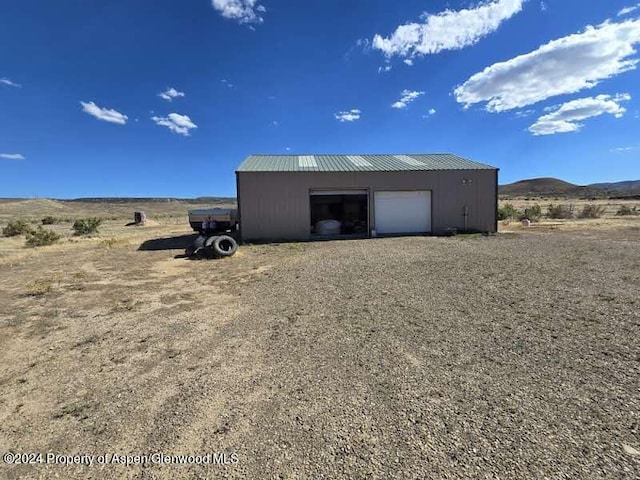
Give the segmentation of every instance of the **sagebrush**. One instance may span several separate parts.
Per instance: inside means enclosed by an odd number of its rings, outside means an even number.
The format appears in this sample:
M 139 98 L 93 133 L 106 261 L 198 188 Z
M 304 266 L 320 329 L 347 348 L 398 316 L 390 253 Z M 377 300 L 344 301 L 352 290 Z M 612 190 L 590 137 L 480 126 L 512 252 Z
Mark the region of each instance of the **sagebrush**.
M 520 218 L 520 220 L 527 219 L 531 221 L 538 221 L 542 215 L 542 211 L 540 206 L 538 204 L 526 208 Z
M 72 227 L 76 235 L 87 235 L 91 234 L 98 233 L 98 229 L 102 222 L 102 220 L 95 217 L 80 219 L 75 221 Z
M 547 216 L 552 219 L 569 219 L 574 218 L 574 205 L 572 204 L 567 205 L 563 204 L 559 204 L 555 205 L 550 203 L 547 210 Z
M 48 215 L 50 216 L 45 216 L 41 221 L 42 225 L 51 225 L 55 224 L 63 222 L 62 221 L 62 219 L 57 217 L 52 216 Z
M 31 247 L 47 246 L 55 243 L 61 239 L 60 235 L 55 232 L 51 230 L 44 229 L 41 225 L 36 230 L 32 230 L 27 233 L 26 238 L 26 246 Z
M 504 206 L 499 208 L 497 213 L 498 217 L 497 216 L 498 220 L 502 220 L 515 219 L 520 217 L 521 212 L 515 208 L 512 204 L 505 204 Z
M 51 292 L 53 287 L 51 280 L 45 279 L 39 279 L 35 280 L 27 285 L 27 289 L 24 295 L 31 296 L 41 296 Z
M 3 235 L 7 237 L 11 237 L 20 235 L 28 233 L 33 229 L 31 227 L 25 220 L 19 219 L 11 221 L 4 227 L 2 231 Z
M 605 213 L 606 209 L 604 206 L 597 205 L 593 204 L 585 204 L 581 212 L 579 213 L 578 217 L 584 219 L 591 219 L 600 218 Z
M 637 205 L 632 208 L 626 205 L 622 205 L 622 207 L 621 205 L 616 213 L 617 216 L 623 216 L 640 215 L 640 211 L 637 209 Z

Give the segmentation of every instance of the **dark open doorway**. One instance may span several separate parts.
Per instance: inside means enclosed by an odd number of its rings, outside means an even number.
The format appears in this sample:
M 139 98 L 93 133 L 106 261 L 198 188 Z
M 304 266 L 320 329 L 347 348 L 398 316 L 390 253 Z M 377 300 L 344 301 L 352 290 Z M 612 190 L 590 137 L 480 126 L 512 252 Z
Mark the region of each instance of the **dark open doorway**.
M 368 194 L 362 191 L 346 192 L 312 192 L 310 196 L 311 230 L 312 236 L 367 236 L 368 230 Z

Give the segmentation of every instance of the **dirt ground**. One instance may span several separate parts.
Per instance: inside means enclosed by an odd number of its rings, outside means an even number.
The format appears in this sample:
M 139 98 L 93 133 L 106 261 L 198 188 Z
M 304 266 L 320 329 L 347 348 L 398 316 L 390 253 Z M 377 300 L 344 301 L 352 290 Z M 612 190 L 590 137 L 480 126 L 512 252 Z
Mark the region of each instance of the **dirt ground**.
M 43 453 L 27 465 L 0 464 L 0 478 L 181 479 L 228 478 L 470 478 L 627 479 L 640 477 L 640 218 L 542 224 L 526 229 L 517 224 L 504 225 L 498 236 L 420 237 L 242 246 L 232 259 L 193 261 L 179 256 L 192 237 L 183 217 L 167 217 L 147 227 L 124 227 L 123 220 L 109 220 L 94 238 L 74 238 L 67 234 L 59 245 L 25 250 L 23 238 L 0 239 L 0 453 Z M 46 454 L 93 455 L 93 465 L 61 465 L 62 458 L 47 460 Z M 167 464 L 182 461 L 177 455 L 205 456 L 215 464 Z M 69 224 L 53 226 L 65 234 Z

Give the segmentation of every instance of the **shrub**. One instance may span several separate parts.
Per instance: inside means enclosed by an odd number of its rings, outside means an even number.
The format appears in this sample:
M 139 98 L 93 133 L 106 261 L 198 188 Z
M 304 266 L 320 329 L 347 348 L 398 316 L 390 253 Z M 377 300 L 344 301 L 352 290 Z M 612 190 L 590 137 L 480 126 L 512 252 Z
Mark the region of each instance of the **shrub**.
M 112 248 L 118 243 L 118 239 L 114 238 L 116 237 L 110 237 L 112 238 L 105 239 L 100 242 L 100 246 L 101 246 L 108 249 Z
M 540 206 L 536 204 L 530 207 L 525 208 L 524 213 L 520 216 L 519 220 L 528 219 L 534 221 L 538 221 L 542 215 L 542 211 Z
M 52 225 L 58 223 L 60 223 L 62 220 L 60 218 L 52 216 L 45 216 L 41 221 L 42 225 Z
M 25 293 L 26 296 L 41 296 L 51 292 L 53 286 L 51 280 L 44 280 L 38 279 L 40 280 L 35 280 L 27 285 L 27 289 Z
M 135 300 L 131 298 L 127 298 L 122 300 L 121 300 L 116 303 L 116 310 L 125 310 L 130 311 L 134 310 L 140 306 L 140 302 Z
M 547 211 L 547 216 L 552 219 L 570 219 L 574 217 L 574 208 L 573 204 L 566 205 L 562 204 L 550 204 Z
M 510 219 L 519 218 L 520 212 L 515 208 L 514 208 L 512 204 L 506 204 L 498 209 L 498 220 L 503 220 Z
M 28 233 L 32 230 L 28 223 L 25 221 L 20 219 L 18 220 L 10 221 L 2 230 L 3 235 L 7 237 L 11 237 L 20 235 Z
M 61 237 L 56 233 L 50 230 L 45 230 L 42 226 L 38 226 L 36 230 L 29 231 L 26 236 L 26 246 L 30 247 L 34 247 L 51 245 L 57 242 Z
M 635 205 L 632 209 L 626 205 L 622 205 L 618 210 L 616 214 L 618 216 L 640 215 L 640 212 Z
M 94 233 L 98 233 L 98 228 L 101 224 L 103 220 L 93 217 L 92 218 L 80 219 L 75 221 L 72 227 L 76 235 L 88 235 Z
M 595 218 L 599 218 L 605 213 L 606 207 L 593 204 L 586 204 L 581 211 L 578 216 L 584 219 L 589 218 L 593 219 Z

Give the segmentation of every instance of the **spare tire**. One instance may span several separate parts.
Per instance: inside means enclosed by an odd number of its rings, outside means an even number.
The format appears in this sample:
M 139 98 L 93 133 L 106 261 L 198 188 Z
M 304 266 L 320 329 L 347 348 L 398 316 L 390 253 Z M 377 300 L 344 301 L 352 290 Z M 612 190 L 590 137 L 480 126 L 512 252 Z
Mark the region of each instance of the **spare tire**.
M 199 235 L 191 245 L 185 250 L 185 254 L 190 257 L 197 253 L 204 247 L 206 239 L 203 235 Z
M 236 241 L 233 237 L 226 235 L 222 235 L 216 237 L 210 247 L 213 251 L 216 256 L 221 257 L 229 257 L 235 254 L 238 248 L 238 245 Z
M 216 258 L 217 256 L 213 249 L 213 245 L 214 241 L 219 237 L 216 235 L 212 235 L 208 237 L 207 237 L 204 243 L 204 245 L 202 251 L 205 257 L 210 258 Z

